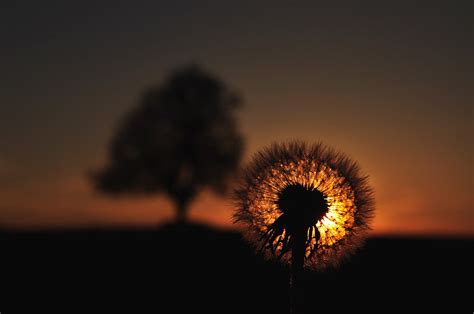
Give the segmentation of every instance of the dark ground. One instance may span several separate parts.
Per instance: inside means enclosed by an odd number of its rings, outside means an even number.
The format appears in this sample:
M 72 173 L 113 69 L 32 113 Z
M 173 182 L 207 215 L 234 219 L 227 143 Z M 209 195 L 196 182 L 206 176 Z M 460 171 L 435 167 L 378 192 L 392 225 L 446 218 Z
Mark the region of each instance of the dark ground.
M 62 306 L 76 307 L 89 308 L 99 303 L 113 307 L 131 305 L 161 313 L 205 313 L 215 309 L 222 313 L 234 312 L 249 313 L 288 313 L 288 275 L 285 267 L 263 260 L 254 254 L 237 233 L 214 230 L 204 226 L 191 225 L 167 225 L 155 230 L 94 230 L 23 233 L 19 232 L 0 232 L 0 282 L 2 294 L 0 298 L 1 314 L 15 312 L 19 309 L 32 306 L 37 309 Z M 319 274 L 308 274 L 306 286 L 306 302 L 309 313 L 317 312 L 322 307 L 341 310 L 345 308 L 380 309 L 380 303 L 385 308 L 413 309 L 413 305 L 425 312 L 427 308 L 463 307 L 469 314 L 473 308 L 473 278 L 472 274 L 474 239 L 464 239 L 402 238 L 371 238 L 357 256 L 337 270 Z M 133 313 L 142 312 L 136 309 Z

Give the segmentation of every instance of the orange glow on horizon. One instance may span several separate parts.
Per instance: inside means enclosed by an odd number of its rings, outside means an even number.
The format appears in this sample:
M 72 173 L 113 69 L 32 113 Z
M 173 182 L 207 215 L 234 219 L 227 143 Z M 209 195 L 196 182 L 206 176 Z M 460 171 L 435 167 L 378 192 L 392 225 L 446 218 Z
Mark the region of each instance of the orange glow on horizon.
M 149 198 L 108 198 L 95 193 L 83 175 L 52 182 L 48 181 L 41 184 L 33 182 L 19 188 L 3 189 L 0 193 L 2 216 L 0 220 L 0 228 L 19 229 L 66 228 L 105 226 L 109 227 L 120 226 L 136 226 L 153 227 L 174 219 L 174 210 L 172 202 L 164 196 L 160 196 Z M 427 215 L 419 214 L 428 211 L 434 206 L 426 202 L 424 196 L 414 193 L 407 195 L 403 192 L 399 198 L 385 198 L 377 199 L 377 214 L 374 220 L 371 234 L 378 235 L 458 235 L 473 236 L 472 222 L 468 219 L 463 220 L 463 225 L 456 221 L 443 224 Z M 220 198 L 209 192 L 204 191 L 191 205 L 189 212 L 190 221 L 207 224 L 219 228 L 235 230 L 242 227 L 233 223 L 234 206 L 232 201 Z M 373 184 L 378 196 L 381 189 L 380 185 Z

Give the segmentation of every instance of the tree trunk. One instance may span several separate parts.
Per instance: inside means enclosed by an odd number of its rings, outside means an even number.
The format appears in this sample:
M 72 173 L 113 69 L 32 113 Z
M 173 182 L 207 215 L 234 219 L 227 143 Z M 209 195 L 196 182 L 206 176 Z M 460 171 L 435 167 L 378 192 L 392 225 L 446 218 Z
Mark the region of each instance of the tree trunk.
M 178 223 L 185 223 L 187 219 L 188 203 L 186 200 L 182 199 L 178 199 L 176 203 L 177 205 L 177 215 L 176 219 Z

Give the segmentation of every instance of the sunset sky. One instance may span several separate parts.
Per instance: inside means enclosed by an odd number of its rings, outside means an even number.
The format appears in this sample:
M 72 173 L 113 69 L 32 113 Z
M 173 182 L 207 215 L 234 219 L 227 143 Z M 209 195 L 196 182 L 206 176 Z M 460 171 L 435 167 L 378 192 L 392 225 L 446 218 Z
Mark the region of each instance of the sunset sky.
M 149 1 L 146 5 L 133 1 L 101 2 L 23 1 L 3 4 L 0 12 L 1 26 L 0 161 L 0 228 L 30 228 L 131 225 L 154 225 L 174 216 L 172 205 L 166 197 L 110 199 L 93 191 L 85 173 L 104 163 L 107 145 L 120 118 L 136 104 L 142 91 L 153 84 L 160 84 L 171 69 L 194 61 L 220 77 L 242 94 L 246 103 L 239 114 L 241 128 L 246 138 L 245 162 L 259 149 L 275 141 L 299 139 L 324 142 L 345 152 L 359 162 L 376 191 L 377 210 L 373 232 L 383 234 L 474 234 L 473 195 L 473 75 L 474 71 L 473 1 L 348 1 L 338 6 L 319 5 L 317 1 L 300 2 L 256 1 Z M 193 204 L 190 214 L 194 220 L 232 228 L 232 203 L 205 192 Z

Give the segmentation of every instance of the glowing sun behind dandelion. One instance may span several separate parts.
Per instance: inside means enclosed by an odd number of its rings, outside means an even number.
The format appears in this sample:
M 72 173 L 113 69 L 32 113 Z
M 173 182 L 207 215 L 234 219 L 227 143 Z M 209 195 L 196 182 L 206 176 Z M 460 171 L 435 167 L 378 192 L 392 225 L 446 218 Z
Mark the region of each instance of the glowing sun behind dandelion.
M 248 226 L 247 238 L 268 257 L 275 257 L 285 262 L 290 262 L 293 255 L 300 255 L 302 267 L 318 269 L 336 265 L 346 256 L 350 255 L 362 242 L 369 227 L 369 223 L 373 215 L 374 203 L 371 189 L 367 182 L 367 176 L 360 176 L 358 164 L 343 154 L 321 144 L 309 145 L 299 142 L 278 145 L 275 144 L 259 153 L 245 169 L 241 185 L 236 191 L 238 210 L 235 215 L 236 220 L 244 223 Z

